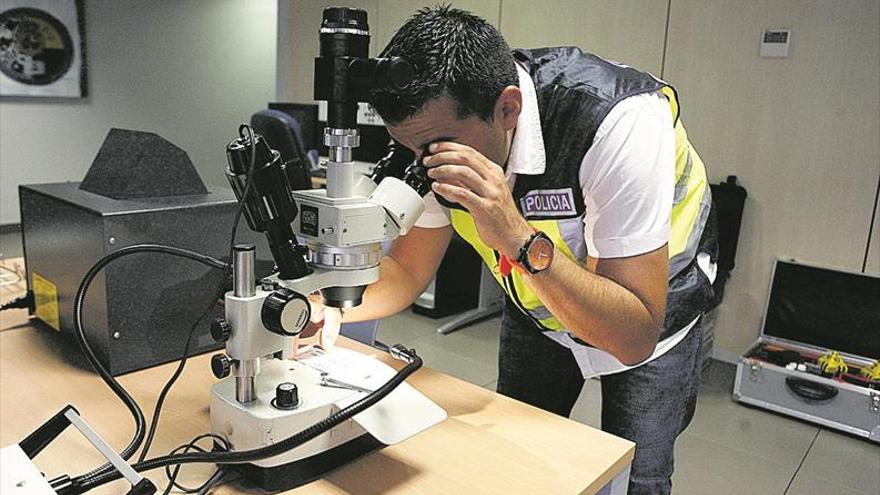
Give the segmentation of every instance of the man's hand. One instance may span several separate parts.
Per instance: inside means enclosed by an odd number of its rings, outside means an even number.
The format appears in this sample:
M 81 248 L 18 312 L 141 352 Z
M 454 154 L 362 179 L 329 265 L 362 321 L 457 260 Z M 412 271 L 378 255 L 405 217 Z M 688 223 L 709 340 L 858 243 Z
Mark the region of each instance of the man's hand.
M 305 338 L 309 338 L 318 333 L 323 325 L 325 317 L 324 315 L 325 307 L 322 302 L 321 294 L 318 291 L 309 295 L 308 299 L 310 306 L 310 320 L 299 336 Z
M 298 351 L 299 345 L 308 344 L 320 344 L 322 348 L 328 351 L 332 350 L 339 335 L 342 319 L 342 312 L 339 308 L 326 307 L 321 301 L 321 297 L 319 293 L 315 293 L 308 296 L 311 309 L 310 321 L 303 330 L 294 340 L 294 356 Z
M 449 201 L 458 203 L 467 208 L 474 220 L 481 239 L 490 247 L 511 258 L 515 258 L 521 247 L 528 239 L 532 233 L 532 229 L 517 210 L 502 167 L 472 148 L 462 144 L 450 142 L 438 142 L 430 145 L 428 152 L 432 153 L 423 159 L 424 165 L 429 168 L 428 175 L 435 180 L 432 190 Z

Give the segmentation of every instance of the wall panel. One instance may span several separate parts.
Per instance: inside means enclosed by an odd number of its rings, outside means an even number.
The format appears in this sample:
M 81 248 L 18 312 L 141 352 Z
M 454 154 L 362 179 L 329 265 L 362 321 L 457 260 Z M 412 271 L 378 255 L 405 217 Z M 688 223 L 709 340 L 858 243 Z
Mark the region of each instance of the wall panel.
M 880 276 L 880 203 L 875 205 L 874 211 L 873 226 L 870 230 L 870 238 L 868 239 L 869 245 L 867 253 L 866 268 L 865 272 L 875 275 Z
M 873 0 L 824 1 L 820 0 L 738 1 L 672 0 L 665 78 L 679 89 L 682 103 L 682 117 L 691 137 L 708 166 L 713 183 L 728 175 L 737 175 L 749 192 L 742 229 L 736 268 L 728 287 L 716 330 L 716 346 L 731 352 L 742 352 L 758 333 L 773 258 L 783 257 L 853 270 L 861 270 L 880 163 L 880 78 L 877 71 L 880 58 L 880 3 Z M 767 28 L 792 28 L 791 55 L 786 59 L 759 58 L 760 33 Z
M 668 0 L 503 0 L 501 26 L 505 36 L 512 47 L 534 47 L 564 45 L 578 46 L 586 51 L 630 65 L 660 76 Z
M 734 2 L 719 0 L 545 0 L 501 0 L 486 2 L 471 0 L 453 3 L 473 11 L 499 26 L 512 46 L 573 45 L 660 75 L 667 44 L 664 78 L 680 90 L 683 117 L 693 141 L 706 161 L 713 183 L 735 174 L 749 191 L 737 261 L 719 317 L 716 346 L 727 353 L 740 353 L 757 334 L 774 257 L 798 258 L 806 262 L 859 270 L 864 259 L 880 163 L 880 2 L 873 0 L 745 0 Z M 317 31 L 322 7 L 331 2 L 281 1 L 279 20 L 279 97 L 297 101 L 311 101 L 311 67 L 318 45 Z M 383 47 L 396 28 L 424 2 L 411 0 L 358 0 L 350 3 L 368 10 L 374 35 L 373 54 Z M 759 58 L 760 33 L 767 28 L 792 28 L 791 56 L 785 60 Z M 868 270 L 880 274 L 880 229 L 875 221 Z
M 242 2 L 235 0 L 188 2 L 161 0 L 150 2 L 127 0 L 85 0 L 85 14 L 89 97 L 81 99 L 3 97 L 0 101 L 0 223 L 19 223 L 18 184 L 82 180 L 111 126 L 155 132 L 186 150 L 205 183 L 225 186 L 225 146 L 237 133 L 237 125 L 274 98 L 276 54 L 276 4 L 274 0 Z

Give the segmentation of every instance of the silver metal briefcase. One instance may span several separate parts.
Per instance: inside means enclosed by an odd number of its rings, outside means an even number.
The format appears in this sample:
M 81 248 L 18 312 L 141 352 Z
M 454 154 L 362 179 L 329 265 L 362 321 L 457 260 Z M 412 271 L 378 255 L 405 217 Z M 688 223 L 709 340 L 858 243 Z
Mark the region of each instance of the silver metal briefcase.
M 737 401 L 784 414 L 880 442 L 880 380 L 868 378 L 860 374 L 861 369 L 869 370 L 880 358 L 880 277 L 813 266 L 790 261 L 777 260 L 774 268 L 760 336 L 738 362 L 733 397 Z M 847 373 L 823 373 L 817 358 L 828 355 L 835 350 L 850 369 Z

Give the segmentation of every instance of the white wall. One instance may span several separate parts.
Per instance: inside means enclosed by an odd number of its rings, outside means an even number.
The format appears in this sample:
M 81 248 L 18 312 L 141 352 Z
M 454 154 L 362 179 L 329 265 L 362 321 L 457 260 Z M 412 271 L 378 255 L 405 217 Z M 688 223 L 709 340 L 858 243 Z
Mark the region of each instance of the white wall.
M 661 72 L 668 0 L 555 0 L 551 1 L 519 0 L 503 0 L 500 28 L 511 47 L 577 46 L 607 58 L 620 61 L 659 76 Z
M 155 132 L 187 151 L 205 183 L 224 186 L 225 146 L 236 134 L 238 124 L 275 99 L 277 6 L 275 0 L 157 0 L 148 2 L 132 0 L 85 0 L 89 96 L 84 99 L 48 99 L 0 98 L 0 224 L 19 222 L 17 186 L 21 184 L 82 180 L 110 127 L 118 127 Z
M 757 334 L 772 261 L 776 256 L 792 256 L 813 263 L 859 270 L 864 260 L 880 168 L 880 2 L 873 0 L 625 0 L 618 2 L 602 0 L 497 0 L 485 2 L 472 0 L 454 3 L 475 11 L 501 28 L 514 47 L 572 43 L 658 74 L 665 55 L 665 76 L 681 93 L 683 117 L 694 142 L 706 162 L 713 183 L 733 173 L 749 191 L 735 271 L 728 287 L 716 330 L 716 347 L 731 353 L 741 353 Z M 278 4 L 278 99 L 311 102 L 313 61 L 318 49 L 318 31 L 323 6 L 342 3 L 367 9 L 374 34 L 372 53 L 376 53 L 390 38 L 395 28 L 424 2 L 416 0 L 348 0 L 344 2 L 284 0 Z M 761 59 L 757 53 L 761 30 L 776 27 L 792 28 L 792 57 L 781 60 Z M 880 219 L 875 219 L 867 271 L 880 274 Z M 82 161 L 89 162 L 107 126 L 103 119 L 96 117 L 88 122 L 104 125 Z M 71 125 L 54 126 L 45 135 L 67 139 Z M 192 104 L 181 100 L 169 108 L 193 109 Z M 228 136 L 228 118 L 216 125 Z M 222 161 L 222 146 L 209 148 Z M 670 24 L 666 37 L 667 5 Z M 138 64 L 122 64 L 133 71 Z
M 679 88 L 683 118 L 693 141 L 706 162 L 713 183 L 735 174 L 749 191 L 735 270 L 725 295 L 716 330 L 716 347 L 728 353 L 741 353 L 757 335 L 774 257 L 792 257 L 812 263 L 860 271 L 870 244 L 866 271 L 880 274 L 880 219 L 875 218 L 873 233 L 868 239 L 880 171 L 880 1 L 873 0 L 754 0 L 731 2 L 724 0 L 542 0 L 499 0 L 490 2 L 455 2 L 499 26 L 512 46 L 576 45 L 660 75 Z M 278 94 L 292 101 L 312 101 L 312 61 L 318 49 L 317 31 L 323 7 L 333 2 L 299 0 L 280 4 Z M 348 3 L 367 9 L 374 34 L 372 53 L 382 48 L 399 24 L 424 3 L 417 0 L 360 0 Z M 760 34 L 766 28 L 792 28 L 791 56 L 786 59 L 761 59 L 758 54 Z
M 880 5 L 876 0 L 791 0 L 777 1 L 671 0 L 669 39 L 665 38 L 666 1 L 476 0 L 455 2 L 500 26 L 514 47 L 572 43 L 658 74 L 666 43 L 666 76 L 681 92 L 683 117 L 692 138 L 707 163 L 713 183 L 735 173 L 749 191 L 736 267 L 727 291 L 716 331 L 717 347 L 739 353 L 757 334 L 772 259 L 788 255 L 810 262 L 859 270 L 864 260 L 880 169 Z M 224 147 L 241 121 L 273 99 L 311 101 L 312 61 L 318 49 L 317 31 L 323 6 L 341 2 L 298 0 L 271 0 L 112 1 L 85 0 L 90 97 L 81 100 L 0 98 L 0 224 L 18 222 L 17 184 L 82 179 L 110 126 L 155 131 L 188 151 L 205 182 L 223 186 Z M 386 43 L 400 23 L 423 3 L 417 0 L 350 0 L 342 2 L 367 9 L 374 33 L 373 54 Z M 791 58 L 776 60 L 758 58 L 758 33 L 773 26 L 793 29 Z M 866 271 L 880 274 L 880 218 L 875 218 Z
M 880 276 L 880 203 L 875 205 L 873 226 L 870 233 L 869 248 L 867 253 L 865 262 L 866 266 L 866 273 L 872 274 Z
M 857 271 L 862 269 L 880 172 L 880 2 L 873 0 L 768 0 L 764 1 L 672 0 L 665 78 L 677 87 L 681 96 L 682 117 L 691 138 L 706 163 L 712 183 L 736 174 L 748 191 L 736 265 L 717 319 L 716 346 L 729 351 L 742 352 L 758 334 L 773 260 L 777 257 L 790 257 L 807 262 Z M 760 33 L 767 28 L 791 28 L 791 56 L 786 59 L 759 58 Z M 874 250 L 869 266 L 877 273 L 880 255 Z

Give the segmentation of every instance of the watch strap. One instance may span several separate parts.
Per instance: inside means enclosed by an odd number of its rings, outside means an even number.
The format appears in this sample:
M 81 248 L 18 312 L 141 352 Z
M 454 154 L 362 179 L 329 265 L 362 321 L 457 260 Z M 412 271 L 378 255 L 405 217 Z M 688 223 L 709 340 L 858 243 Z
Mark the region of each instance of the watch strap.
M 524 266 L 519 262 L 515 260 L 509 259 L 505 254 L 500 254 L 499 259 L 499 270 L 504 278 L 505 277 L 509 276 L 513 268 L 515 268 L 521 272 L 526 271 Z
M 500 254 L 499 259 L 499 270 L 504 278 L 505 277 L 509 276 L 514 267 L 522 273 L 531 272 L 527 267 L 523 261 L 527 258 L 529 247 L 536 238 L 542 235 L 547 235 L 533 227 L 533 233 L 520 248 L 515 259 L 511 259 L 504 254 Z

